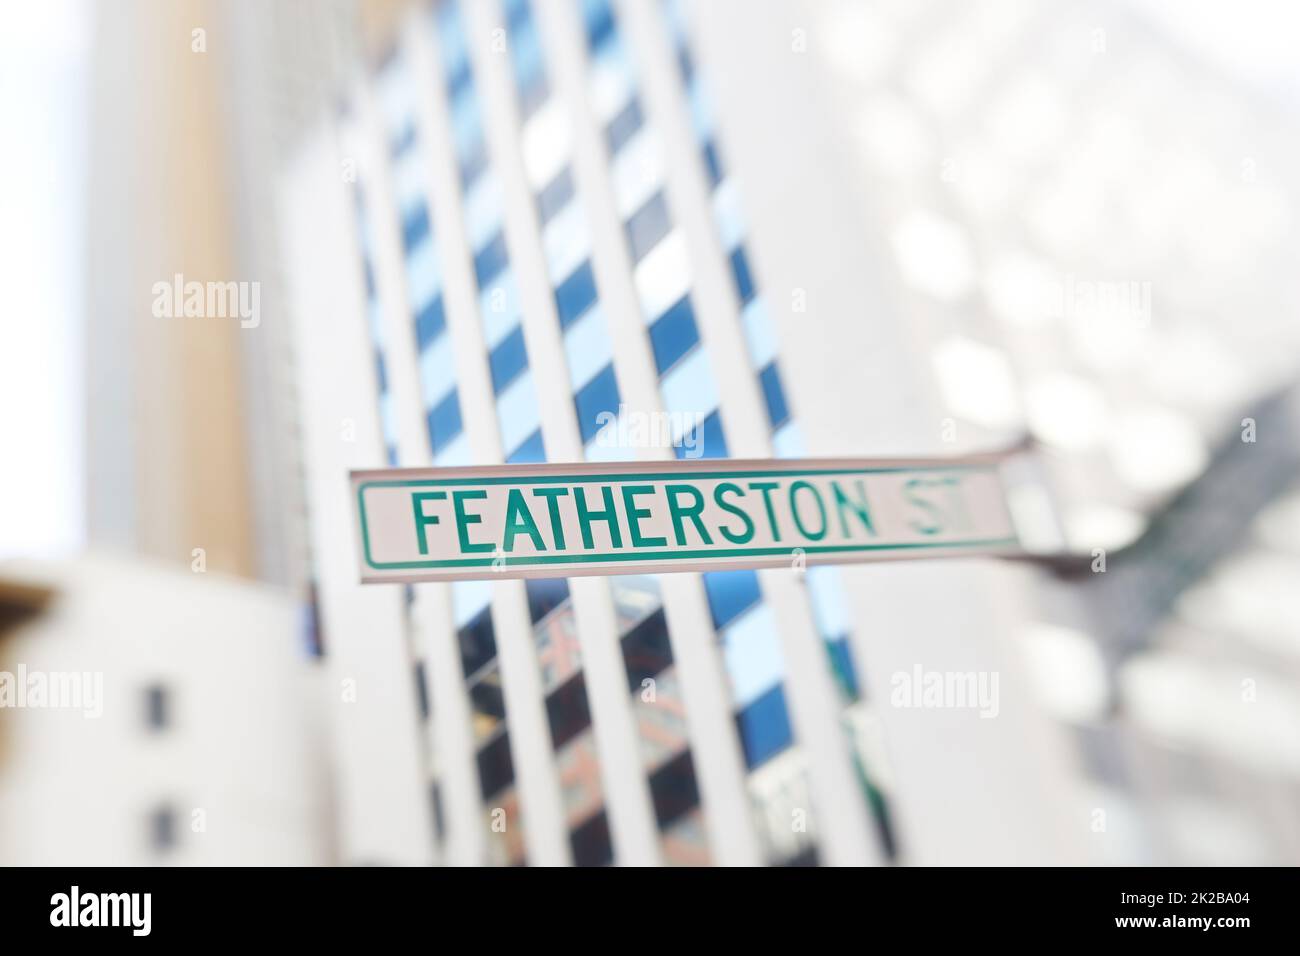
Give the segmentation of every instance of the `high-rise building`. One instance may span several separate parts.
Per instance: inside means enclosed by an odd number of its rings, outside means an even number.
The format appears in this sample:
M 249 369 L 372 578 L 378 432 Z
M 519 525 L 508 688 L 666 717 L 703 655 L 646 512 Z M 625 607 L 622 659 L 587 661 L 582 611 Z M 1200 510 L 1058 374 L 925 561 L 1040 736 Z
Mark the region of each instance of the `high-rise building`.
M 364 587 L 357 580 L 349 468 L 660 458 L 683 455 L 756 458 L 950 451 L 927 353 L 896 318 L 897 284 L 872 226 L 843 207 L 861 183 L 829 136 L 781 31 L 759 102 L 715 104 L 683 10 L 650 0 L 439 2 L 412 10 L 388 52 L 355 75 L 333 121 L 308 142 L 284 176 L 278 210 L 295 332 L 312 550 L 336 705 L 343 858 L 357 861 L 527 864 L 1068 862 L 1084 854 L 1073 756 L 1033 701 L 1012 635 L 1026 622 L 1034 570 L 979 561 L 883 566 Z M 1002 721 L 967 711 L 887 708 L 893 675 L 916 668 L 999 674 Z M 752 143 L 753 123 L 790 124 L 781 151 Z M 628 438 L 647 420 L 667 429 L 649 442 Z

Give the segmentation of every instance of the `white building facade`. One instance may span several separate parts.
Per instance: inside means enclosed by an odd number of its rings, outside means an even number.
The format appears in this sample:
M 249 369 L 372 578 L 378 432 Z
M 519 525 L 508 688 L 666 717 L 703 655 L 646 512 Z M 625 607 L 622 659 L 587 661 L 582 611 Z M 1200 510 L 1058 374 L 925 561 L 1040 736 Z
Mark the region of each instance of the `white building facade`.
M 207 571 L 197 557 L 193 569 L 177 569 L 163 562 L 92 552 L 74 558 L 0 564 L 0 864 L 7 866 L 131 866 L 326 865 L 336 862 L 326 733 L 321 723 L 321 673 L 303 651 L 301 607 L 281 590 Z

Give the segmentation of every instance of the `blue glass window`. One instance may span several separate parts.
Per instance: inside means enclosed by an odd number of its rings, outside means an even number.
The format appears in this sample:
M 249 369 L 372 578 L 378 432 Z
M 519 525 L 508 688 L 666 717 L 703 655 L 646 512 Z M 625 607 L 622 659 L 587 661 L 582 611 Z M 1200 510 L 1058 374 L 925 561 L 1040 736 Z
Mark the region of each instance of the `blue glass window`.
M 471 81 L 472 75 L 469 61 L 461 60 L 453 65 L 451 74 L 448 81 L 449 98 L 454 99 L 464 91 Z
M 526 120 L 546 98 L 548 92 L 539 37 L 526 4 L 518 4 L 507 12 L 507 21 L 511 32 L 510 49 L 515 70 L 516 88 L 519 94 L 521 114 Z
M 539 215 L 543 226 L 555 216 L 572 198 L 574 194 L 574 186 L 569 168 L 565 166 L 542 190 L 538 196 Z
M 751 273 L 743 247 L 738 245 L 731 254 L 730 260 L 738 295 L 743 306 L 747 304 L 754 298 L 755 291 Z
M 394 138 L 390 148 L 394 158 L 400 157 L 405 152 L 413 146 L 416 140 L 416 130 L 414 124 L 408 121 Z
M 611 154 L 616 154 L 627 141 L 642 127 L 644 120 L 641 108 L 637 98 L 633 96 L 624 107 L 609 123 L 606 129 L 607 146 Z
M 443 302 L 441 295 L 435 295 L 423 308 L 417 316 L 416 321 L 416 333 L 418 350 L 422 351 L 426 346 L 439 336 L 445 327 L 445 316 Z
M 531 16 L 527 0 L 504 0 L 503 6 L 506 11 L 508 25 L 513 28 L 517 28 L 523 24 L 530 21 Z
M 677 444 L 675 451 L 678 459 L 697 458 L 728 458 L 729 453 L 719 412 L 715 410 L 704 418 L 698 427 L 690 432 Z
M 403 248 L 408 252 L 413 248 L 424 238 L 428 236 L 430 231 L 430 225 L 427 207 L 422 202 L 406 215 L 402 224 Z
M 677 48 L 678 67 L 685 84 L 689 85 L 694 74 L 694 67 L 691 55 L 689 50 L 684 43 Z
M 609 412 L 617 416 L 620 396 L 612 362 L 595 375 L 592 380 L 575 394 L 575 405 L 582 439 L 584 443 L 590 440 L 599 431 L 603 424 L 598 418 L 602 412 Z
M 541 463 L 546 461 L 545 449 L 540 429 L 530 434 L 515 450 L 508 455 L 507 462 L 512 464 Z
M 689 297 L 684 295 L 648 328 L 657 369 L 661 376 L 672 367 L 676 361 L 698 343 L 699 337 Z
M 500 394 L 528 364 L 528 358 L 522 328 L 517 325 L 514 330 L 493 349 L 489 357 L 490 372 L 495 393 Z
M 759 378 L 772 428 L 778 428 L 788 420 L 789 414 L 776 363 L 774 360 L 766 366 L 760 373 Z
M 556 300 L 561 328 L 565 328 L 582 315 L 596 299 L 596 289 L 590 261 L 586 260 L 556 289 Z
M 366 297 L 370 300 L 374 300 L 376 289 L 373 267 L 370 261 L 367 257 L 363 262 L 363 267 Z
M 631 255 L 634 262 L 639 262 L 668 232 L 670 228 L 669 214 L 662 192 L 657 192 L 638 210 L 627 220 L 626 229 Z
M 709 179 L 710 189 L 715 187 L 723 180 L 723 174 L 721 162 L 714 140 L 708 140 L 703 147 L 703 153 Z
M 615 34 L 615 26 L 612 11 L 607 0 L 584 0 L 584 17 L 589 47 L 593 52 L 599 49 Z
M 778 683 L 735 716 L 748 769 L 753 769 L 794 742 L 782 685 Z
M 720 630 L 761 599 L 757 574 L 752 570 L 705 572 L 703 579 L 715 628 Z
M 837 682 L 850 700 L 857 700 L 859 696 L 859 690 L 851 650 L 847 637 L 842 636 L 826 642 L 827 648 Z
M 462 421 L 457 392 L 454 388 L 449 394 L 432 409 L 428 413 L 427 422 L 432 450 L 436 454 L 459 435 L 462 430 Z
M 468 190 L 486 169 L 488 164 L 487 159 L 486 147 L 481 137 L 463 151 L 459 161 L 462 190 Z
M 474 257 L 475 272 L 479 288 L 483 289 L 487 288 L 506 266 L 508 262 L 508 256 L 503 232 L 498 231 Z

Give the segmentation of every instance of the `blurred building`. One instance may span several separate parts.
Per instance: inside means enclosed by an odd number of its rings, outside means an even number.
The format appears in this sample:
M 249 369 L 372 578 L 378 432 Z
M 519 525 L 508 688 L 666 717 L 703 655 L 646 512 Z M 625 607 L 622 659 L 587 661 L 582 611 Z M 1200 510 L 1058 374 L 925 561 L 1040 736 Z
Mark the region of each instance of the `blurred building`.
M 90 20 L 89 111 L 84 278 L 85 476 L 88 555 L 63 563 L 4 568 L 11 606 L 26 605 L 45 589 L 49 602 L 0 645 L 0 670 L 99 674 L 105 688 L 102 718 L 41 708 L 0 710 L 0 795 L 5 863 L 327 863 L 334 860 L 327 742 L 315 717 L 321 702 L 319 632 L 310 608 L 293 370 L 269 216 L 274 175 L 303 129 L 315 125 L 337 88 L 336 71 L 362 43 L 360 23 L 383 23 L 342 2 L 231 6 L 199 0 L 128 0 L 109 9 L 86 4 L 79 12 Z M 255 289 L 258 314 L 189 314 L 179 300 L 159 310 L 156 286 L 176 281 Z
M 306 598 L 308 580 L 291 343 L 287 337 L 276 235 L 268 215 L 276 169 L 331 101 L 341 67 L 363 46 L 363 26 L 382 30 L 383 15 L 362 16 L 354 4 L 338 0 L 233 5 L 201 0 L 128 0 L 109 9 L 91 8 L 92 44 L 85 281 L 85 321 L 87 537 L 91 544 L 188 565 L 194 548 L 202 548 L 210 568 L 291 587 Z M 185 314 L 180 300 L 160 316 L 154 286 L 182 282 L 231 284 L 256 295 L 257 315 Z
M 861 310 L 863 323 L 902 323 L 936 383 L 955 446 L 975 448 L 1008 431 L 1026 430 L 1037 440 L 1045 484 L 1013 493 L 1022 539 L 1062 573 L 1039 579 L 1029 625 L 1016 635 L 1044 702 L 1070 727 L 1086 766 L 1088 839 L 1095 858 L 1109 862 L 1282 863 L 1300 859 L 1293 805 L 1298 777 L 1287 730 L 1300 697 L 1294 656 L 1267 635 L 1284 631 L 1296 605 L 1277 590 L 1293 561 L 1282 539 L 1298 469 L 1294 384 L 1300 376 L 1292 248 L 1300 200 L 1292 170 L 1299 146 L 1295 100 L 1184 46 L 1173 23 L 1148 17 L 1159 5 L 831 1 L 772 5 L 770 18 L 745 20 L 739 2 L 702 3 L 692 6 L 719 97 L 719 121 L 742 157 L 773 143 L 779 98 L 799 96 L 818 140 L 791 134 L 781 152 L 813 154 L 841 172 L 840 215 L 868 223 L 899 292 L 887 317 Z M 766 225 L 807 237 L 773 214 Z
M 346 471 L 349 467 L 668 458 L 698 436 L 708 458 L 946 452 L 952 448 L 928 349 L 899 313 L 905 298 L 878 223 L 849 206 L 864 177 L 824 140 L 838 134 L 809 88 L 813 57 L 793 57 L 789 28 L 739 41 L 709 69 L 684 10 L 651 1 L 445 3 L 414 6 L 388 50 L 356 75 L 337 113 L 285 172 L 278 209 L 295 330 L 312 546 L 332 681 L 354 688 L 367 707 L 337 707 L 342 852 L 346 860 L 515 864 L 1071 862 L 1086 859 L 1088 824 L 1076 754 L 1034 700 L 1016 635 L 1033 620 L 1036 570 L 977 561 L 854 568 L 360 587 Z M 998 673 L 1002 720 L 984 720 L 974 711 L 889 708 L 890 676 L 915 668 Z M 648 414 L 701 423 L 697 432 L 648 446 L 617 440 L 618 424 Z M 762 29 L 766 18 L 702 10 L 699 39 Z
M 4 854 L 39 861 L 33 834 L 62 859 L 322 862 L 336 857 L 317 824 L 332 809 L 341 861 L 353 863 L 1286 863 L 1300 859 L 1295 631 L 1295 490 L 1300 471 L 1294 227 L 1296 108 L 1203 61 L 1125 4 L 821 0 L 659 0 L 467 0 L 246 4 L 128 0 L 96 15 L 86 297 L 88 519 L 92 545 L 170 562 L 171 572 L 102 556 L 33 574 L 46 583 L 3 591 L 28 620 L 0 661 L 104 672 L 113 717 L 1 710 L 0 790 L 26 831 L 0 839 Z M 1012 510 L 1034 560 L 399 587 L 357 585 L 348 468 L 670 457 L 698 438 L 707 457 L 933 454 L 999 446 L 1027 433 L 1037 449 L 1009 469 Z M 261 677 L 299 675 L 281 653 L 301 636 L 320 665 L 337 805 L 304 792 L 320 756 L 299 724 L 312 704 L 273 696 Z M 891 677 L 915 669 L 1000 676 L 999 716 L 890 706 Z M 157 317 L 153 285 L 174 277 L 259 285 L 261 314 L 254 328 L 226 318 Z M 675 443 L 632 447 L 603 416 L 702 422 Z M 91 809 L 60 789 L 70 766 L 108 794 Z M 188 571 L 192 561 L 281 588 L 275 595 Z M 292 751 L 291 770 L 266 791 L 262 769 Z M 71 811 L 106 828 L 94 839 L 66 826 Z M 212 809 L 206 841 L 189 828 L 193 809 Z M 229 655 L 231 633 L 263 636 Z M 233 704 L 271 726 L 227 719 Z
M 7 865 L 317 865 L 333 862 L 333 819 L 320 710 L 320 675 L 306 670 L 295 637 L 299 610 L 281 591 L 216 574 L 173 569 L 165 565 L 94 554 L 66 562 L 6 563 L 0 570 L 0 863 Z

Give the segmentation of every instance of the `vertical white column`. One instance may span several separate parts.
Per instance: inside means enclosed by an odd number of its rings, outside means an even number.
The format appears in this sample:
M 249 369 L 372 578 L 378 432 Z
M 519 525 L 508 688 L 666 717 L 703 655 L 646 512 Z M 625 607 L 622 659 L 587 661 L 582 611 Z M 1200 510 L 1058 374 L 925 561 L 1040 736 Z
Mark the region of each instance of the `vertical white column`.
M 839 130 L 821 77 L 814 29 L 818 5 L 797 2 L 768 4 L 761 19 L 738 0 L 714 0 L 693 7 L 702 60 L 709 65 L 725 156 L 744 187 L 750 222 L 751 265 L 770 296 L 790 402 L 798 410 L 810 454 L 941 454 L 940 419 L 926 360 L 910 339 L 885 236 L 874 231 L 867 196 L 870 187 Z M 854 619 L 854 650 L 863 681 L 881 716 L 895 777 L 895 811 L 904 859 L 917 863 L 1065 862 L 1078 857 L 1062 816 L 1069 803 L 1063 785 L 1072 774 L 1062 745 L 1028 695 L 1017 654 L 1006 638 L 1027 598 L 1014 581 L 1014 572 L 994 563 L 960 561 L 849 566 L 842 571 Z M 998 719 L 983 719 L 972 710 L 891 707 L 891 676 L 917 668 L 998 674 L 1001 704 Z M 792 314 L 796 290 L 808 311 Z
M 417 640 L 425 655 L 432 707 L 431 735 L 435 749 L 445 828 L 442 862 L 455 866 L 479 866 L 487 859 L 487 837 L 472 722 L 472 708 L 468 695 L 453 620 L 449 587 L 441 584 L 415 584 L 417 595 L 413 624 Z
M 481 865 L 486 858 L 486 838 L 472 723 L 472 708 L 463 676 L 451 611 L 450 588 L 446 584 L 427 583 L 414 585 L 415 599 L 412 616 L 413 641 L 424 656 L 431 701 L 431 719 L 427 739 L 435 754 L 445 829 L 443 861 L 452 865 Z M 386 311 L 388 377 L 393 398 L 401 462 L 408 466 L 432 466 L 432 456 L 420 393 L 419 366 L 413 312 L 403 274 L 400 303 Z M 413 29 L 404 32 L 402 53 L 407 63 L 407 75 L 416 123 L 419 149 L 427 152 L 438 147 L 419 104 L 417 50 L 412 50 Z M 384 240 L 401 258 L 400 244 L 390 228 Z M 424 198 L 433 216 L 433 198 L 425 180 Z M 380 134 L 375 142 L 385 144 L 388 138 Z M 392 177 L 385 171 L 385 189 Z M 388 168 L 382 154 L 376 160 Z
M 577 424 L 553 292 L 544 261 L 534 195 L 525 173 L 510 54 L 493 42 L 506 27 L 498 3 L 474 2 L 463 5 L 485 116 L 486 134 L 502 188 L 506 241 L 522 300 L 525 340 L 539 399 L 544 440 L 550 460 L 581 461 L 584 453 Z M 578 631 L 586 687 L 616 863 L 642 866 L 660 864 L 658 833 L 648 783 L 642 766 L 637 725 L 620 646 L 617 617 L 609 584 L 600 578 L 573 578 L 569 584 Z
M 414 14 L 407 32 L 421 125 L 429 134 L 431 168 L 432 220 L 442 256 L 447 323 L 455 349 L 462 417 L 475 461 L 500 463 L 503 456 L 471 262 L 472 256 L 462 217 L 459 177 L 451 147 L 452 137 L 442 71 L 431 22 L 426 11 Z M 570 865 L 572 861 L 558 769 L 555 760 L 524 584 L 522 580 L 497 580 L 493 586 L 492 617 L 502 678 L 511 753 L 523 812 L 527 852 L 531 865 Z
M 689 111 L 663 13 L 655 0 L 626 0 L 619 5 L 629 43 L 639 63 L 644 106 L 650 122 L 659 128 L 664 142 L 667 198 L 673 219 L 683 231 L 693 270 L 692 297 L 703 341 L 708 348 L 719 387 L 724 425 L 731 453 L 740 458 L 767 458 L 772 452 L 767 417 L 738 318 L 740 305 L 712 216 L 712 205 L 703 175 L 701 150 L 689 123 Z M 781 639 L 786 691 L 795 738 L 807 761 L 810 789 L 820 831 L 826 835 L 819 849 L 821 858 L 831 864 L 864 865 L 880 862 L 881 857 L 865 797 L 858 782 L 840 715 L 838 691 L 830 671 L 828 653 L 814 625 L 807 593 L 791 570 L 771 570 L 760 573 L 763 597 L 773 609 Z
M 426 864 L 434 860 L 434 843 L 420 752 L 419 725 L 409 651 L 403 632 L 400 591 L 363 586 L 358 582 L 353 511 L 346 478 L 349 468 L 372 467 L 384 457 L 361 271 L 356 223 L 334 136 L 325 134 L 305 147 L 301 160 L 288 171 L 279 211 L 286 238 L 286 274 L 298 353 L 306 485 L 323 629 L 327 637 L 330 712 L 335 731 L 343 853 L 345 861 Z M 355 154 L 354 142 L 345 140 L 344 155 Z M 355 429 L 354 441 L 346 438 L 349 422 Z
M 590 217 L 594 271 L 608 320 L 616 371 L 625 405 L 636 412 L 660 411 L 657 384 L 620 219 L 617 214 L 602 135 L 594 119 L 587 94 L 585 41 L 577 5 L 536 3 L 534 9 L 557 94 L 574 109 L 574 181 Z M 701 580 L 697 575 L 671 574 L 660 579 L 671 644 L 680 680 L 695 771 L 715 862 L 724 865 L 757 865 L 763 860 L 752 822 L 744 762 L 730 702 L 730 691 Z M 669 449 L 647 450 L 647 457 L 669 458 Z
M 359 136 L 358 174 L 364 183 L 371 238 L 371 263 L 378 295 L 383 304 L 382 317 L 383 353 L 399 458 L 404 464 L 426 464 L 429 459 L 428 444 L 422 435 L 417 368 L 413 348 L 412 311 L 407 290 L 405 259 L 400 240 L 400 219 L 387 146 L 389 140 L 371 82 L 362 84 L 353 102 L 355 128 Z M 427 747 L 428 733 L 422 734 L 424 778 L 420 787 L 428 808 L 431 783 Z M 410 666 L 410 681 L 414 682 L 413 636 L 404 630 Z M 401 586 L 371 585 L 390 592 L 401 601 L 405 599 Z

